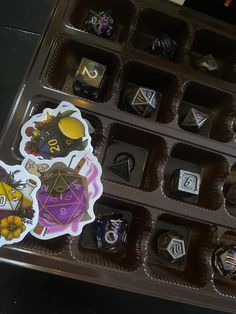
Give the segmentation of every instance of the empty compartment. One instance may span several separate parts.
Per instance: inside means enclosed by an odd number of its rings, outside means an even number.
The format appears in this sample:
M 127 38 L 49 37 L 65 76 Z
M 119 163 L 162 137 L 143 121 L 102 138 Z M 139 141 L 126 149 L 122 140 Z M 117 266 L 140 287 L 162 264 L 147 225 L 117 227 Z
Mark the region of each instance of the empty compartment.
M 127 239 L 124 250 L 121 252 L 113 254 L 105 252 L 98 248 L 97 244 L 96 235 L 93 223 L 84 227 L 83 231 L 78 241 L 72 248 L 72 253 L 75 259 L 87 263 L 93 264 L 104 268 L 110 268 L 121 271 L 129 272 L 137 270 L 140 266 L 142 262 L 141 244 L 143 235 L 146 229 L 150 228 L 150 214 L 145 208 L 132 204 L 130 204 L 106 197 L 102 197 L 95 205 L 95 212 L 96 218 L 103 218 L 115 214 L 120 214 L 128 221 L 129 227 L 127 235 Z
M 167 145 L 164 139 L 151 133 L 144 132 L 138 129 L 119 124 L 113 124 L 109 134 L 108 145 L 103 164 L 103 178 L 140 189 L 146 191 L 154 191 L 158 186 L 161 180 L 161 172 L 167 156 Z
M 225 296 L 234 297 L 235 299 L 236 295 L 236 278 L 229 278 L 225 277 L 219 273 L 217 269 L 214 266 L 214 260 L 213 258 L 212 262 L 214 270 L 214 285 L 217 292 Z M 215 248 L 221 247 L 225 247 L 236 246 L 236 233 L 232 231 L 229 231 L 224 234 L 223 235 L 220 240 L 219 246 Z
M 51 61 L 49 67 L 46 77 L 46 80 L 50 87 L 65 93 L 70 94 L 74 94 L 73 89 L 73 83 L 76 72 L 83 57 L 106 66 L 105 79 L 99 101 L 104 102 L 108 101 L 112 97 L 113 91 L 113 84 L 120 66 L 118 58 L 116 56 L 105 50 L 100 49 L 75 41 L 67 39 L 69 40 L 62 40 L 58 42 Z
M 103 126 L 102 122 L 99 117 L 93 114 L 91 114 L 86 111 L 80 109 L 82 117 L 88 121 L 91 125 L 93 129 L 93 133 L 90 134 L 91 138 L 91 143 L 94 149 L 95 156 L 99 147 L 101 146 L 103 138 Z M 36 101 L 32 101 L 28 114 L 24 122 L 22 123 L 24 123 L 34 115 L 36 115 L 42 113 L 44 109 L 49 108 L 54 109 L 58 107 L 59 103 L 55 101 L 51 100 L 47 100 L 43 101 L 42 100 L 37 102 Z M 16 153 L 18 158 L 22 158 L 20 153 L 19 151 L 19 147 L 21 139 L 21 138 L 22 137 L 17 135 L 13 145 L 15 155 Z
M 224 196 L 222 192 L 223 184 L 228 172 L 229 166 L 227 160 L 222 156 L 214 153 L 199 149 L 193 146 L 182 144 L 176 144 L 173 148 L 165 169 L 164 192 L 168 197 L 177 199 L 181 201 L 205 208 L 211 210 L 217 210 L 224 204 Z
M 179 107 L 178 120 L 179 125 L 182 129 L 222 142 L 228 142 L 232 140 L 234 136 L 230 120 L 231 115 L 236 112 L 235 102 L 231 94 L 196 83 L 192 82 L 186 88 L 183 98 Z M 192 108 L 198 116 L 194 117 L 192 114 Z
M 134 90 L 140 87 L 146 88 L 155 91 L 158 99 L 157 104 L 157 109 L 152 111 L 147 118 L 163 123 L 167 123 L 174 119 L 176 112 L 176 104 L 180 97 L 180 84 L 178 79 L 175 75 L 150 67 L 138 62 L 128 62 L 124 68 L 123 83 L 120 101 L 119 106 L 120 109 L 134 114 L 138 114 L 130 107 L 130 99 L 129 95 L 132 94 L 132 90 Z
M 160 216 L 151 235 L 147 249 L 147 257 L 145 265 L 145 269 L 148 276 L 154 279 L 191 288 L 199 288 L 203 287 L 209 283 L 211 279 L 212 271 L 209 261 L 217 240 L 216 227 L 212 225 L 205 224 L 190 220 L 185 219 L 165 214 Z M 160 241 L 160 236 L 167 233 L 171 232 L 172 236 L 167 245 L 167 249 L 174 253 L 175 259 L 171 262 L 165 259 L 165 255 L 159 255 L 163 253 L 159 249 L 162 245 Z M 184 250 L 180 248 L 179 238 L 182 243 Z
M 38 239 L 33 237 L 32 235 L 28 234 L 20 243 L 14 244 L 14 247 L 28 251 L 30 251 L 47 255 L 56 255 L 60 254 L 66 249 L 68 249 L 69 245 L 69 238 L 66 236 L 62 236 L 54 239 L 48 240 L 47 241 Z
M 171 60 L 175 62 L 181 62 L 183 59 L 183 51 L 185 43 L 188 37 L 188 33 L 189 33 L 187 24 L 184 21 L 152 9 L 143 9 L 140 14 L 134 40 L 134 47 L 143 51 L 147 51 L 151 47 L 154 40 L 161 35 L 167 35 L 177 43 L 177 48 L 176 52 L 174 56 Z
M 87 18 L 90 11 L 100 12 L 108 10 L 114 21 L 114 28 L 113 33 L 111 39 L 118 42 L 123 43 L 127 39 L 129 34 L 130 24 L 135 13 L 134 5 L 130 1 L 126 0 L 113 1 L 105 0 L 98 1 L 94 0 L 81 0 L 83 1 L 76 0 L 75 5 L 72 11 L 69 21 L 71 25 L 75 28 L 80 29 L 86 31 L 85 22 Z
M 236 82 L 236 63 L 235 59 L 236 55 L 236 41 L 213 32 L 204 29 L 200 29 L 202 30 L 197 31 L 191 49 L 190 53 L 190 57 L 192 65 L 195 69 L 198 69 L 196 63 L 202 58 L 208 55 L 212 55 L 216 62 L 218 66 L 218 70 L 208 71 L 205 72 L 206 74 L 215 76 L 227 81 L 234 83 Z

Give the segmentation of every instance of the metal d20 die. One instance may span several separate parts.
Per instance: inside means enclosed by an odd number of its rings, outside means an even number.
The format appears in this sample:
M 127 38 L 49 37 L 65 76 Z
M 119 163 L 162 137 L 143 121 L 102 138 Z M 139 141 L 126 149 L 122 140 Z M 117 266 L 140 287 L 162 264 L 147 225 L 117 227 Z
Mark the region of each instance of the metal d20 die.
M 213 264 L 214 266 L 221 275 L 227 277 L 231 278 L 236 277 L 236 246 L 232 246 L 230 247 L 221 247 L 216 250 L 213 255 Z
M 199 195 L 201 180 L 201 175 L 198 173 L 196 173 L 180 169 L 175 171 L 172 176 L 172 188 L 171 190 L 175 195 L 184 196 Z
M 110 38 L 112 35 L 114 27 L 114 21 L 112 17 L 108 11 L 104 11 L 98 12 L 90 10 L 85 22 L 85 30 L 89 32 L 98 36 L 106 38 Z
M 75 95 L 82 97 L 87 98 L 94 100 L 99 100 L 102 93 L 104 84 L 105 82 L 105 78 L 106 66 L 97 62 L 94 61 L 86 58 L 82 58 L 82 59 L 74 77 L 73 88 Z
M 173 232 L 168 231 L 163 233 L 158 237 L 158 253 L 161 258 L 165 261 L 171 263 L 173 263 L 186 255 L 186 252 L 184 240 L 178 234 Z
M 236 183 L 235 183 L 231 184 L 231 185 L 226 196 L 226 198 L 227 202 L 231 204 L 236 206 Z
M 193 108 L 191 108 L 185 117 L 181 124 L 181 127 L 187 130 L 194 132 L 198 132 L 204 125 L 208 119 L 208 115 L 207 115 L 204 113 L 200 112 L 200 111 Z
M 135 112 L 139 115 L 144 117 L 148 117 L 151 113 L 153 111 L 158 109 L 158 103 L 159 93 L 151 89 L 150 89 L 143 87 L 137 87 L 132 90 L 131 91 L 128 97 L 128 100 L 129 104 Z

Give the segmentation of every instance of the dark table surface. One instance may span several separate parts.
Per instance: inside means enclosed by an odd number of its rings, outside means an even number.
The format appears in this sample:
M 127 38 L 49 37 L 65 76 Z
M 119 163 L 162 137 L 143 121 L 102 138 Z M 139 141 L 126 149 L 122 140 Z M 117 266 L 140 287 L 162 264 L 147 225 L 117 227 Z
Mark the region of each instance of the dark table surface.
M 22 314 L 33 313 L 58 314 L 62 313 L 68 314 L 99 313 L 104 314 L 109 313 L 138 314 L 144 313 L 148 314 L 165 312 L 174 314 L 181 313 L 204 314 L 223 313 L 159 299 L 135 294 L 67 279 L 14 266 L 0 263 L 0 314 L 13 314 L 18 313 Z M 41 34 L 52 6 L 54 0 L 0 0 L 0 39 L 1 43 L 0 54 L 0 102 L 1 106 L 0 123 L 0 129 L 1 129 L 9 111 L 22 79 Z

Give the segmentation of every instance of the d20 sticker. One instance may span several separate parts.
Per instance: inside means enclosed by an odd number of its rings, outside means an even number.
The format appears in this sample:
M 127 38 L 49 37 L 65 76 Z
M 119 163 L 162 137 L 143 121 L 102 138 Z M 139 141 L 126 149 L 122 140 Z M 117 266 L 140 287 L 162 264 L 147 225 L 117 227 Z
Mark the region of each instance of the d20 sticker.
M 35 176 L 29 173 L 21 166 L 10 166 L 1 161 L 0 162 L 0 246 L 7 244 L 12 244 L 20 241 L 37 225 L 39 212 L 37 199 L 36 198 L 36 194 L 39 189 L 41 184 L 39 179 Z
M 76 236 L 80 234 L 84 225 L 92 222 L 95 218 L 93 210 L 94 203 L 101 195 L 103 190 L 101 182 L 101 167 L 96 158 L 90 151 L 82 152 L 70 153 L 67 157 L 49 161 L 40 161 L 33 157 L 24 160 L 23 165 L 29 172 L 38 176 L 41 181 L 41 187 L 36 196 L 38 201 L 39 209 L 39 220 L 38 224 L 32 233 L 35 237 L 47 240 L 66 234 Z
M 80 110 L 73 105 L 67 102 L 63 102 L 55 109 L 46 108 L 41 115 L 39 114 L 31 117 L 23 126 L 21 130 L 22 139 L 20 145 L 20 152 L 25 158 L 29 155 L 35 156 L 39 159 L 50 159 L 67 156 L 71 151 L 82 151 L 86 149 L 92 151 L 93 151 L 91 144 L 91 138 L 89 134 L 88 126 L 85 120 L 81 116 Z

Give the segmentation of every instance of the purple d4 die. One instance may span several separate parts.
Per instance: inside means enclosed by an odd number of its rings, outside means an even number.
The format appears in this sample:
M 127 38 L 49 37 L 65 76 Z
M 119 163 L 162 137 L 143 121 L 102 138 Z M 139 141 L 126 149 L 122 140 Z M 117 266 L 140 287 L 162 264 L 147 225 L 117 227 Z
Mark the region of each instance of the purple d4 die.
M 117 254 L 124 250 L 127 241 L 128 223 L 121 214 L 115 214 L 110 216 L 102 218 L 97 219 L 94 224 L 94 229 L 96 237 L 97 243 L 98 248 L 107 253 Z

